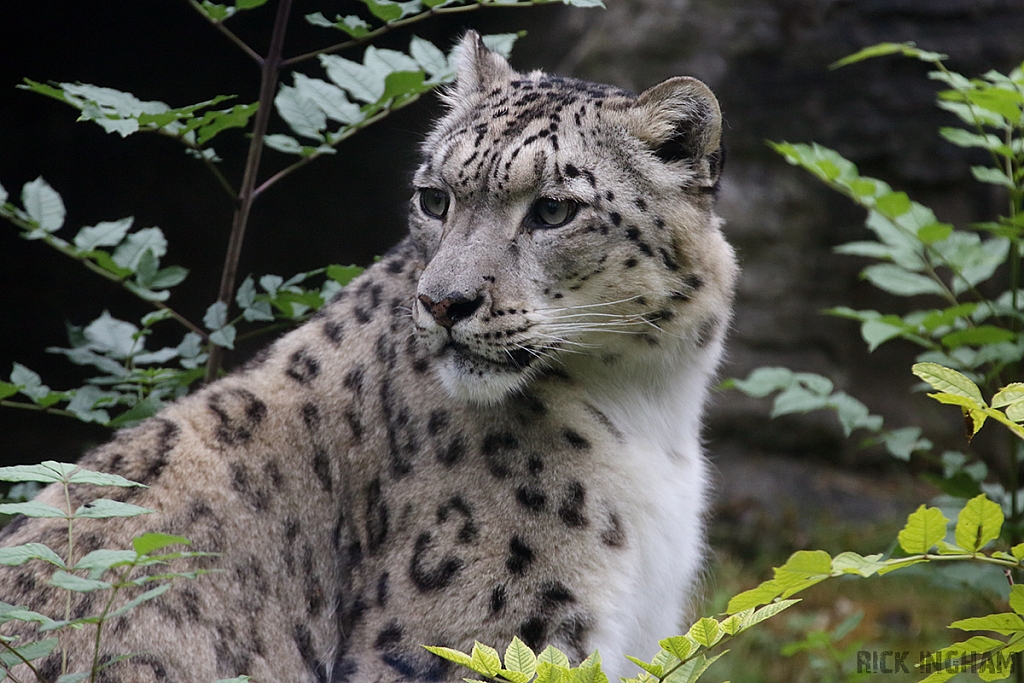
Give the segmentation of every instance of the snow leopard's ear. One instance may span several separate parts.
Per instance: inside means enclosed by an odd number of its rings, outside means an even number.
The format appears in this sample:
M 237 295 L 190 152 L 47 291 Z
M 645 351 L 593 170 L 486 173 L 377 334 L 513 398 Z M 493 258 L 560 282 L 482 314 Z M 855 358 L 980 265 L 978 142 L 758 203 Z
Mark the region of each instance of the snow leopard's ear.
M 720 156 L 722 123 L 719 103 L 709 88 L 699 80 L 688 77 L 674 77 L 650 88 L 638 96 L 631 109 L 628 124 L 633 134 L 651 146 L 656 155 L 666 162 L 709 158 L 711 175 L 717 175 L 719 162 L 714 160 Z
M 447 98 L 455 103 L 460 98 L 470 98 L 475 94 L 490 91 L 493 87 L 509 83 L 516 74 L 503 56 L 488 49 L 477 31 L 469 30 L 455 48 L 456 76 L 454 88 L 448 91 Z

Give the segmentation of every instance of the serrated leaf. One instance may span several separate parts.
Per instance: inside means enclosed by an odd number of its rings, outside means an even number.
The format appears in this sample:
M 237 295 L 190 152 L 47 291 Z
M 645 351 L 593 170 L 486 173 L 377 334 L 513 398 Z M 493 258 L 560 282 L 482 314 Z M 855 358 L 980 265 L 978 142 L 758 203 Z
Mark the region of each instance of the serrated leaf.
M 1016 189 L 1016 186 L 1012 179 L 1005 174 L 1002 170 L 994 168 L 982 166 L 971 166 L 971 172 L 974 178 L 980 182 L 993 184 L 1003 186 L 1012 189 Z
M 30 543 L 22 545 L 0 548 L 0 565 L 9 566 L 19 566 L 32 560 L 41 560 L 63 568 L 66 564 L 55 552 L 45 545 L 38 543 Z
M 83 333 L 88 349 L 118 360 L 125 359 L 142 348 L 142 342 L 135 338 L 139 331 L 135 325 L 112 317 L 108 311 L 104 311 L 101 316 L 84 328 Z
M 295 87 L 299 93 L 317 105 L 324 113 L 327 118 L 349 126 L 359 122 L 365 118 L 358 105 L 350 102 L 341 88 L 321 80 L 308 77 L 300 73 L 294 73 L 294 79 Z
M 191 541 L 187 538 L 180 536 L 166 534 L 162 533 L 151 532 L 133 538 L 133 548 L 138 555 L 147 555 L 157 550 L 173 545 L 191 545 Z
M 538 655 L 538 663 L 548 663 L 558 667 L 569 668 L 570 664 L 568 656 L 556 648 L 549 645 Z
M 518 33 L 502 33 L 500 34 L 488 34 L 481 37 L 483 43 L 488 49 L 501 55 L 506 58 L 510 57 L 514 45 L 520 36 Z M 563 0 L 564 4 L 574 5 L 582 7 L 595 6 L 603 6 L 603 3 L 598 0 Z
M 363 65 L 335 55 L 320 55 L 319 59 L 331 81 L 348 92 L 354 99 L 368 103 L 376 103 L 384 91 L 384 73 L 375 73 Z
M 63 225 L 66 214 L 66 209 L 60 196 L 42 177 L 38 178 L 25 184 L 22 190 L 22 204 L 30 219 L 36 223 L 41 230 L 51 233 L 60 229 Z
M 97 499 L 78 507 L 74 514 L 74 519 L 98 519 L 118 517 L 132 517 L 144 514 L 152 514 L 153 510 L 143 507 L 107 499 Z
M 488 646 L 475 641 L 471 655 L 473 664 L 470 668 L 481 674 L 492 677 L 498 673 L 502 668 L 500 658 L 496 650 Z
M 992 614 L 982 617 L 968 618 L 955 621 L 948 627 L 967 631 L 991 631 L 1005 635 L 1011 635 L 1018 632 L 1024 631 L 1024 619 L 1014 613 L 1001 613 L 999 614 Z
M 282 84 L 274 100 L 274 104 L 279 114 L 296 134 L 320 141 L 324 140 L 323 132 L 327 127 L 327 118 L 325 112 L 311 99 L 303 95 L 298 88 Z
M 535 653 L 522 641 L 518 637 L 514 637 L 506 649 L 503 664 L 504 668 L 518 673 L 525 674 L 528 681 L 536 673 L 537 659 Z
M 721 629 L 716 619 L 705 617 L 700 619 L 692 625 L 687 635 L 695 641 L 706 648 L 710 648 L 721 639 L 724 634 Z
M 627 659 L 635 664 L 648 673 L 657 678 L 662 678 L 665 669 L 662 666 L 651 663 L 647 663 L 640 659 L 632 656 L 626 655 Z
M 136 487 L 147 488 L 144 484 L 132 481 L 119 475 L 80 468 L 70 474 L 68 478 L 69 483 L 86 484 L 90 484 L 100 486 L 113 486 L 125 488 Z
M 148 286 L 155 290 L 165 289 L 176 286 L 185 280 L 190 270 L 180 266 L 169 266 L 156 272 Z
M 980 391 L 974 382 L 958 371 L 930 362 L 913 364 L 912 369 L 914 374 L 939 391 L 967 398 L 982 406 L 986 405 Z
M 926 553 L 945 537 L 949 520 L 938 508 L 929 508 L 922 504 L 917 510 L 909 515 L 906 526 L 898 533 L 898 541 L 902 549 L 909 554 L 914 555 Z
M 999 390 L 993 397 L 990 405 L 995 408 L 1001 408 L 1024 400 L 1024 383 L 1016 382 L 1008 385 Z
M 134 223 L 134 217 L 127 217 L 117 221 L 103 222 L 98 223 L 94 226 L 84 226 L 77 234 L 74 239 L 75 246 L 82 251 L 92 251 L 98 247 L 118 245 L 124 238 Z
M 211 333 L 209 338 L 212 343 L 229 349 L 233 349 L 237 333 L 236 328 L 232 325 L 228 325 Z
M 455 663 L 461 666 L 475 670 L 473 667 L 473 660 L 471 656 L 460 651 L 451 648 L 434 646 L 422 646 L 428 651 L 444 659 Z
M 241 128 L 246 126 L 249 120 L 256 112 L 258 108 L 258 102 L 247 105 L 235 105 L 231 109 L 220 111 L 207 112 L 199 120 L 197 143 L 203 145 L 224 130 L 232 128 Z M 204 150 L 211 153 L 213 150 Z
M 153 256 L 159 259 L 166 255 L 167 242 L 161 230 L 156 227 L 142 229 L 134 233 L 129 234 L 124 241 L 116 248 L 111 257 L 114 263 L 121 267 L 133 272 L 138 268 L 138 264 L 147 250 L 151 251 Z
M 955 539 L 957 544 L 971 552 L 977 552 L 989 542 L 998 538 L 1004 519 L 1002 508 L 983 494 L 969 500 L 959 515 L 955 531 Z
M 100 590 L 106 590 L 112 588 L 111 584 L 97 580 L 83 578 L 58 570 L 47 583 L 56 587 L 75 592 L 85 593 Z
M 60 463 L 53 461 L 46 461 L 36 465 L 23 465 L 4 467 L 0 467 L 0 481 L 17 482 L 30 482 L 51 483 L 61 481 L 77 467 L 72 463 Z
M 434 79 L 447 76 L 453 71 L 445 54 L 432 43 L 413 35 L 410 44 L 410 54 L 419 66 Z
M 37 501 L 29 501 L 20 503 L 6 503 L 0 504 L 0 514 L 10 515 L 21 514 L 33 518 L 67 518 L 67 513 L 59 509 L 44 503 Z
M 690 638 L 686 636 L 674 636 L 659 641 L 659 646 L 665 651 L 683 662 L 699 649 L 699 645 Z

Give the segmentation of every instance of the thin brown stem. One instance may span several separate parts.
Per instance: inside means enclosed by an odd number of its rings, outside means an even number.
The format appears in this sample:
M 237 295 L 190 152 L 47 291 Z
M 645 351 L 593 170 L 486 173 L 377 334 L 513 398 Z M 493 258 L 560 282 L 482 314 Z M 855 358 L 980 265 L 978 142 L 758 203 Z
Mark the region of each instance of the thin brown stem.
M 247 224 L 255 196 L 254 191 L 267 129 L 281 66 L 281 58 L 292 0 L 280 0 L 267 56 L 261 63 L 262 74 L 259 101 L 242 182 L 239 192 L 217 300 L 229 305 L 234 293 L 238 265 Z M 223 362 L 224 352 L 222 347 L 215 346 L 211 349 L 206 368 L 206 382 L 216 379 Z
M 211 17 L 197 0 L 188 0 L 190 5 L 202 16 L 233 43 L 241 49 L 250 57 L 262 66 L 264 59 L 240 38 L 226 27 L 222 22 Z

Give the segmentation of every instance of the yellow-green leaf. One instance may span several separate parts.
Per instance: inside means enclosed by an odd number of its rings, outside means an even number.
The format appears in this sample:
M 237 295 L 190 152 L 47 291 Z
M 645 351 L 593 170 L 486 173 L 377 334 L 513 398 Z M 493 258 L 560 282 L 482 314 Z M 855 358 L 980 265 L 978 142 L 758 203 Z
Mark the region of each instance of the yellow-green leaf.
M 1009 605 L 1014 612 L 1020 615 L 1024 615 L 1024 584 L 1019 584 L 1011 587 L 1009 599 Z
M 724 634 L 721 629 L 719 623 L 715 619 L 704 617 L 697 621 L 690 629 L 687 635 L 695 641 L 707 648 L 711 647 L 719 641 Z
M 990 631 L 1006 635 L 1024 631 L 1024 621 L 1016 613 L 999 613 L 980 617 L 968 618 L 956 621 L 950 624 L 949 628 L 954 628 L 967 631 Z
M 909 515 L 906 526 L 899 532 L 898 539 L 901 548 L 909 554 L 913 555 L 926 553 L 945 537 L 949 519 L 937 508 L 931 508 L 921 505 L 915 512 Z
M 982 406 L 987 405 L 984 400 L 979 389 L 975 383 L 960 372 L 934 363 L 926 362 L 912 365 L 913 373 L 939 391 L 972 399 Z
M 522 641 L 517 637 L 513 637 L 505 652 L 504 663 L 505 669 L 526 675 L 528 680 L 533 677 L 537 666 L 537 659 L 535 653 Z
M 955 533 L 955 539 L 957 544 L 971 552 L 976 552 L 990 542 L 998 537 L 1005 517 L 1000 506 L 982 494 L 969 501 L 960 513 L 957 522 Z

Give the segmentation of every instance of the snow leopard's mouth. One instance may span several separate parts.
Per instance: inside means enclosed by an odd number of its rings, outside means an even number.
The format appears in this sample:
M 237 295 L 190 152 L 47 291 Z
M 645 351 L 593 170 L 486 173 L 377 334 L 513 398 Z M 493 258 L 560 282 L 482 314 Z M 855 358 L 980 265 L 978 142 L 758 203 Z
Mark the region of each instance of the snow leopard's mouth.
M 450 353 L 455 360 L 469 370 L 479 371 L 482 365 L 489 369 L 504 372 L 521 372 L 530 367 L 533 362 L 537 360 L 538 354 L 526 346 L 509 349 L 504 349 L 504 356 L 493 358 L 481 355 L 472 350 L 468 346 L 450 338 L 441 350 L 441 354 Z

